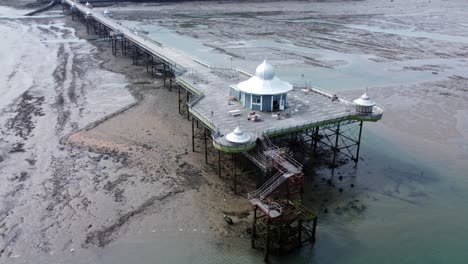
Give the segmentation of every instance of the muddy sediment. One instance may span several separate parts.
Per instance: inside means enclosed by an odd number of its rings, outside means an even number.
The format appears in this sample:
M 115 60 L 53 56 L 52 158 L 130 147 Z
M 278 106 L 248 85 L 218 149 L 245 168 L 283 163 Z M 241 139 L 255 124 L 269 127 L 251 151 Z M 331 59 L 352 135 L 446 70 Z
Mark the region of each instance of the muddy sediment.
M 67 18 L 45 18 L 38 20 L 0 22 L 3 31 L 22 28 L 30 32 L 24 46 L 19 46 L 16 53 L 24 61 L 31 60 L 35 67 L 27 68 L 20 63 L 10 69 L 6 77 L 8 87 L 14 88 L 20 85 L 20 71 L 25 72 L 36 79 L 10 102 L 1 110 L 0 170 L 4 180 L 1 189 L 0 230 L 2 234 L 0 253 L 2 260 L 15 259 L 28 261 L 36 256 L 53 255 L 59 258 L 78 253 L 90 247 L 104 247 L 122 235 L 149 231 L 157 227 L 177 230 L 195 227 L 215 235 L 236 235 L 246 229 L 241 220 L 235 229 L 226 229 L 221 210 L 226 206 L 224 199 L 229 197 L 229 206 L 240 212 L 248 210 L 248 205 L 242 198 L 231 195 L 228 186 L 214 175 L 210 167 L 201 165 L 199 154 L 190 154 L 190 124 L 177 113 L 177 93 L 163 88 L 161 80 L 150 78 L 143 67 L 132 66 L 130 58 L 113 57 L 107 42 L 85 34 L 84 26 Z M 29 45 L 35 45 L 38 53 L 51 54 L 41 61 L 38 56 L 27 51 Z M 90 40 L 82 43 L 78 38 Z

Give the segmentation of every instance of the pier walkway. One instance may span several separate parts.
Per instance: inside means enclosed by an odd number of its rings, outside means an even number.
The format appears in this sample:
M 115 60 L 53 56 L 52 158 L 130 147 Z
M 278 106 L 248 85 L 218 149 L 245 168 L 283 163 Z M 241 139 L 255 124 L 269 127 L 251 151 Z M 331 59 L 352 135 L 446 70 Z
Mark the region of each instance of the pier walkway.
M 247 116 L 251 110 L 245 109 L 237 102 L 229 102 L 229 93 L 230 85 L 237 83 L 241 79 L 250 77 L 248 73 L 239 69 L 220 69 L 226 71 L 231 70 L 235 77 L 224 74 L 214 67 L 181 51 L 172 48 L 161 43 L 154 39 L 150 39 L 143 34 L 130 29 L 122 25 L 117 21 L 91 9 L 80 3 L 75 3 L 71 0 L 64 0 L 69 5 L 74 5 L 78 11 L 84 14 L 89 12 L 93 19 L 113 31 L 121 34 L 129 41 L 141 49 L 163 61 L 171 68 L 175 75 L 176 82 L 190 92 L 195 95 L 189 103 L 189 109 L 190 113 L 212 131 L 214 147 L 224 152 L 244 152 L 255 147 L 257 138 L 263 135 L 275 136 L 288 134 L 333 123 L 337 123 L 345 120 L 376 121 L 381 118 L 383 109 L 374 105 L 373 113 L 367 114 L 358 113 L 352 103 L 344 99 L 332 100 L 333 95 L 310 87 L 295 87 L 288 95 L 288 106 L 281 114 L 282 118 L 278 119 L 276 115 L 272 115 L 272 113 L 260 112 L 260 121 L 256 122 L 248 121 Z M 252 136 L 250 141 L 242 145 L 230 143 L 224 136 L 233 130 L 238 124 Z M 233 111 L 237 112 L 236 116 L 229 114 Z

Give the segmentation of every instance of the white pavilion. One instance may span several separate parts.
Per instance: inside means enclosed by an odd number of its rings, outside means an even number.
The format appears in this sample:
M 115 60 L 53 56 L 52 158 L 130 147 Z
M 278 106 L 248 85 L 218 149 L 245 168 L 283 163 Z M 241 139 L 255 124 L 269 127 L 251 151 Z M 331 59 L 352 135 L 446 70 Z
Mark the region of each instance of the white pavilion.
M 283 111 L 287 106 L 287 93 L 293 89 L 292 85 L 287 82 L 281 80 L 275 76 L 275 71 L 274 67 L 265 61 L 256 68 L 256 75 L 247 80 L 231 86 L 230 95 L 240 101 L 243 106 L 252 110 L 269 112 L 274 111 Z
M 368 96 L 367 91 L 359 98 L 353 101 L 356 106 L 356 111 L 360 113 L 372 113 L 373 107 L 377 104 Z

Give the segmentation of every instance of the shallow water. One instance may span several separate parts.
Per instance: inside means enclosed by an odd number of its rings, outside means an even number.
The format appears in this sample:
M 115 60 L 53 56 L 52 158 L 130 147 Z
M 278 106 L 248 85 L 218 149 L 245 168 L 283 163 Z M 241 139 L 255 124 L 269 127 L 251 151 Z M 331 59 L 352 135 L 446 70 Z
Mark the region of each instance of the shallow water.
M 282 62 L 285 64 L 275 68 L 280 79 L 295 83 L 304 83 L 332 91 L 342 91 L 382 86 L 417 83 L 421 80 L 430 81 L 440 80 L 453 75 L 468 76 L 468 59 L 464 58 L 454 59 L 444 59 L 440 58 L 389 62 L 375 62 L 376 57 L 368 55 L 344 53 L 323 49 L 312 48 L 295 45 L 293 41 L 289 40 L 276 41 L 269 39 L 255 39 L 253 40 L 241 40 L 226 44 L 224 48 L 231 50 L 255 48 L 268 49 L 277 49 L 283 52 L 293 52 L 315 57 L 321 61 L 337 62 L 340 64 L 334 68 L 294 66 L 294 63 Z M 188 36 L 181 35 L 174 31 L 156 24 L 149 24 L 136 21 L 122 20 L 121 22 L 128 27 L 140 31 L 148 32 L 148 37 L 169 46 L 189 54 L 211 65 L 221 65 L 227 67 L 236 67 L 255 73 L 256 62 L 235 59 L 231 62 L 232 57 L 226 54 L 222 54 L 203 44 L 202 40 L 195 39 Z M 448 68 L 435 75 L 431 70 L 420 70 L 414 71 L 404 70 L 404 67 L 412 66 L 416 67 L 425 65 L 443 65 Z

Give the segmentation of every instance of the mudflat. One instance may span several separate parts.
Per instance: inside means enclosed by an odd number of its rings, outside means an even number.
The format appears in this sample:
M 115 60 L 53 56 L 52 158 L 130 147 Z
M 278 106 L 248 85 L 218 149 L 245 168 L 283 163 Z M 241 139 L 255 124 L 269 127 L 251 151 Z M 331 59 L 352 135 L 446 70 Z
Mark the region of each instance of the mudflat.
M 0 244 L 0 256 L 6 261 L 39 261 L 43 259 L 61 259 L 79 255 L 88 248 L 103 247 L 126 233 L 148 233 L 152 230 L 195 230 L 216 236 L 238 236 L 245 232 L 249 206 L 242 197 L 233 195 L 230 186 L 216 176 L 210 167 L 204 165 L 203 155 L 191 152 L 190 122 L 178 115 L 177 92 L 164 89 L 161 80 L 150 78 L 144 69 L 133 65 L 130 59 L 112 56 L 107 42 L 88 35 L 82 25 L 60 15 L 61 11 L 52 11 L 38 18 L 21 17 L 25 11 L 2 7 L 1 32 L 5 39 L 1 46 L 9 53 L 2 53 L 2 91 L 0 120 L 2 124 L 0 145 L 1 193 L 0 226 L 2 237 Z M 222 214 L 229 214 L 239 223 L 232 227 L 225 224 Z
M 319 170 L 315 178 L 306 178 L 306 203 L 320 212 L 319 244 L 312 250 L 294 255 L 320 262 L 391 262 L 413 263 L 422 259 L 464 264 L 468 213 L 465 208 L 468 186 L 464 177 L 468 155 L 467 64 L 468 22 L 465 17 L 468 7 L 465 1 L 381 1 L 357 1 L 197 2 L 142 4 L 119 4 L 112 7 L 115 18 L 151 37 L 161 36 L 161 29 L 171 29 L 175 35 L 188 37 L 186 48 L 197 56 L 207 56 L 219 64 L 239 66 L 250 71 L 266 58 L 277 67 L 279 76 L 290 81 L 301 80 L 301 72 L 311 84 L 353 99 L 368 89 L 371 97 L 386 108 L 384 118 L 378 123 L 365 126 L 360 166 L 343 166 L 335 177 L 330 177 L 328 170 Z M 130 236 L 165 231 L 201 233 L 214 237 L 246 237 L 250 208 L 245 199 L 232 194 L 229 182 L 219 179 L 209 166 L 205 166 L 202 153 L 191 153 L 190 124 L 177 113 L 177 91 L 168 91 L 158 79 L 149 78 L 144 69 L 133 65 L 128 58 L 112 57 L 108 43 L 86 33 L 82 25 L 62 16 L 60 10 L 53 10 L 34 18 L 20 17 L 25 11 L 1 7 L 0 32 L 3 37 L 0 70 L 1 91 L 0 106 L 0 172 L 2 181 L 0 185 L 0 257 L 6 262 L 46 262 L 51 259 L 80 261 L 81 256 L 94 256 L 80 262 L 99 262 L 93 249 L 108 248 Z M 222 215 L 229 214 L 236 223 L 233 227 L 225 224 Z M 253 180 L 242 184 L 253 187 Z

